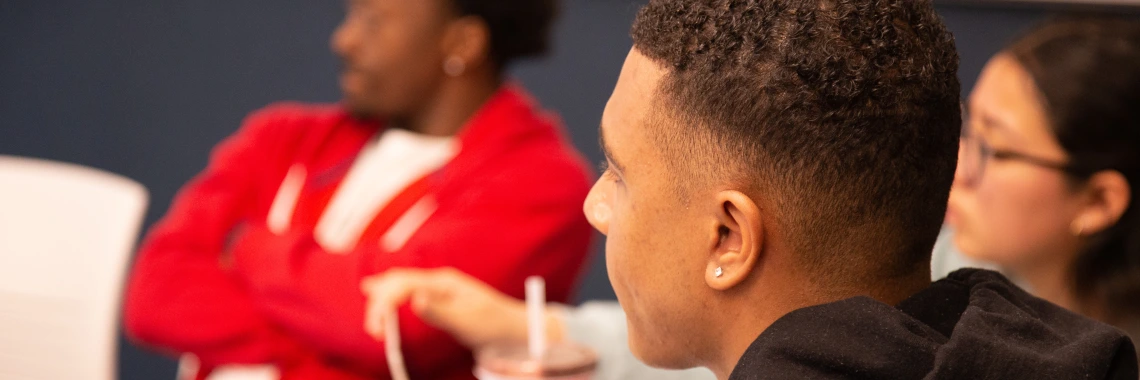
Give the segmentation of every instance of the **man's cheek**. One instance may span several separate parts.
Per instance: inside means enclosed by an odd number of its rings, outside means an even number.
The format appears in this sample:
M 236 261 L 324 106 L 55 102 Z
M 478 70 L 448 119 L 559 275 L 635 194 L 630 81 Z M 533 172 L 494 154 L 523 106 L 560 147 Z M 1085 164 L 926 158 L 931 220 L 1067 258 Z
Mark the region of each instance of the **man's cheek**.
M 629 283 L 634 275 L 633 271 L 638 270 L 636 258 L 635 246 L 631 246 L 627 236 L 622 229 L 611 226 L 610 233 L 606 239 L 606 262 L 607 266 L 611 272 L 611 280 L 615 282 L 614 286 L 623 285 L 633 285 Z

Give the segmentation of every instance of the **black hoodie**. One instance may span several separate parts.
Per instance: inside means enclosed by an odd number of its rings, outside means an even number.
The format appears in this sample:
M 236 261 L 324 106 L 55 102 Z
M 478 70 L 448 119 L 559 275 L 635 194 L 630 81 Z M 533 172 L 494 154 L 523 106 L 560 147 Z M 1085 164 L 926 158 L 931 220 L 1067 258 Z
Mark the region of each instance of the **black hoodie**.
M 1138 380 L 1137 360 L 1133 344 L 1124 333 L 1112 327 L 1078 315 L 1026 293 L 995 272 L 963 268 L 893 307 L 866 297 L 858 297 L 796 310 L 777 320 L 754 341 L 738 362 L 729 379 L 1097 379 Z

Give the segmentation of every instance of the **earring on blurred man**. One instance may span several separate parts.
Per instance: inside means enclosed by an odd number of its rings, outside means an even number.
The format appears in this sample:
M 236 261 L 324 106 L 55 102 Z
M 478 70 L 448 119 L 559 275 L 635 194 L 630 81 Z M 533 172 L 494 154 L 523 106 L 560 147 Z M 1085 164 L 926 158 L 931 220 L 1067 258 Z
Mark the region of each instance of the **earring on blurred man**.
M 462 75 L 466 68 L 466 64 L 463 59 L 457 56 L 452 55 L 445 60 L 444 65 L 444 70 L 446 74 L 452 77 L 457 77 Z

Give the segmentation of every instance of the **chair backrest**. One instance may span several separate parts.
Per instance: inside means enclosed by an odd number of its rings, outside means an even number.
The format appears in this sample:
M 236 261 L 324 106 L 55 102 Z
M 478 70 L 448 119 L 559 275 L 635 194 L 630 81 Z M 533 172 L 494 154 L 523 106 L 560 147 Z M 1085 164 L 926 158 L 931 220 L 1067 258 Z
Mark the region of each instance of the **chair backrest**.
M 0 155 L 0 379 L 26 379 L 111 380 L 116 377 L 117 331 L 122 286 L 127 263 L 136 241 L 148 198 L 146 189 L 136 181 L 98 170 L 69 164 Z

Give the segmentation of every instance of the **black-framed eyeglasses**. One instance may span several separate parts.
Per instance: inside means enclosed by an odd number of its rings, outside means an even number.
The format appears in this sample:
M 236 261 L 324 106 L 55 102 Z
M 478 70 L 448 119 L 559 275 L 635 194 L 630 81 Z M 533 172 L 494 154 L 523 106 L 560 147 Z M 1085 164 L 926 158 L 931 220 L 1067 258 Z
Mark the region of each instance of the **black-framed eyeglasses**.
M 961 154 L 959 158 L 962 162 L 960 163 L 961 177 L 970 183 L 978 183 L 983 177 L 987 165 L 990 160 L 1007 160 L 1016 161 L 1040 167 L 1059 171 L 1071 175 L 1078 175 L 1078 171 L 1070 163 L 1060 162 L 1010 150 L 993 148 L 983 137 L 972 132 L 964 118 L 961 136 Z

